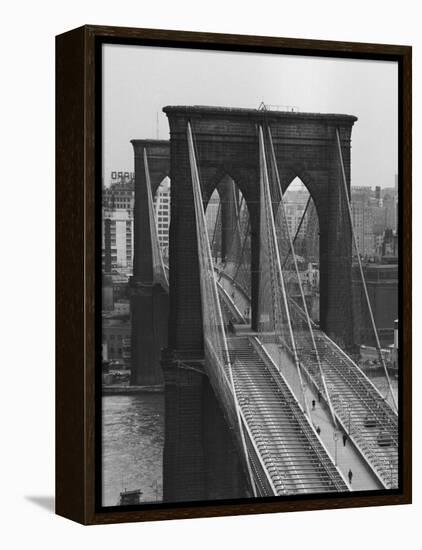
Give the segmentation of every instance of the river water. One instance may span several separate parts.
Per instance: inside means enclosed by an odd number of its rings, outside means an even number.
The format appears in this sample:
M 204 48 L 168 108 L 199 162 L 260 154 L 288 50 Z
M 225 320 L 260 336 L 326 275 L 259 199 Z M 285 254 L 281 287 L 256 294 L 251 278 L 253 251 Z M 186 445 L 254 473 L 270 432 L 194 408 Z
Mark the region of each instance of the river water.
M 162 458 L 164 439 L 164 395 L 159 393 L 149 393 L 136 395 L 108 395 L 102 397 L 103 437 L 103 462 L 102 467 L 103 475 L 102 506 L 115 506 L 119 500 L 119 495 L 122 490 L 130 490 L 141 489 L 142 493 L 141 500 L 147 502 L 162 500 Z

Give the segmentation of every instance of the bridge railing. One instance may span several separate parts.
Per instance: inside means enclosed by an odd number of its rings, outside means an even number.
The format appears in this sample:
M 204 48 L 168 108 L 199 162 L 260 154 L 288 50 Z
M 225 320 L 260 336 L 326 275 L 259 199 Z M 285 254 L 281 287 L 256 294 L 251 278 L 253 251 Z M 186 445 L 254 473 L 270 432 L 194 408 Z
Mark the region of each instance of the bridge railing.
M 348 434 L 356 447 L 372 466 L 377 476 L 386 487 L 397 487 L 398 477 L 398 416 L 389 403 L 355 363 L 340 347 L 319 329 L 315 328 L 316 341 L 319 349 L 322 366 L 330 382 L 333 407 L 344 432 Z M 312 356 L 312 343 L 303 336 L 301 343 L 304 354 L 308 353 L 308 358 L 304 357 L 304 367 L 311 377 L 315 374 L 316 368 L 315 360 Z M 389 436 L 390 446 L 383 448 L 378 445 L 378 434 L 384 432 Z M 299 306 L 295 303 L 294 308 L 299 315 L 304 315 Z M 364 426 L 370 422 L 375 426 Z M 313 379 L 317 386 L 319 381 Z

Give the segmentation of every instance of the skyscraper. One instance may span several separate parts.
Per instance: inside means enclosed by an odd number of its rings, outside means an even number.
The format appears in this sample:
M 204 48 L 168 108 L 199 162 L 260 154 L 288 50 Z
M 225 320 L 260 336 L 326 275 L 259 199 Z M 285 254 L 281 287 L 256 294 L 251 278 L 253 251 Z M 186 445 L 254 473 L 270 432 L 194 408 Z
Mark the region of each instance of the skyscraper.
M 102 240 L 102 251 L 103 271 L 109 271 L 115 269 L 129 274 L 132 270 L 133 258 L 133 211 L 121 209 L 109 209 L 103 208 L 102 225 L 103 223 Z
M 133 258 L 133 216 L 134 194 L 134 174 L 130 172 L 122 172 L 112 171 L 110 177 L 109 185 L 103 188 L 102 239 L 102 262 L 103 270 L 107 272 L 114 270 L 118 270 L 130 274 L 132 270 Z
M 161 183 L 158 188 L 154 199 L 157 227 L 158 240 L 164 257 L 168 255 L 169 234 L 170 218 L 170 180 L 167 176 Z

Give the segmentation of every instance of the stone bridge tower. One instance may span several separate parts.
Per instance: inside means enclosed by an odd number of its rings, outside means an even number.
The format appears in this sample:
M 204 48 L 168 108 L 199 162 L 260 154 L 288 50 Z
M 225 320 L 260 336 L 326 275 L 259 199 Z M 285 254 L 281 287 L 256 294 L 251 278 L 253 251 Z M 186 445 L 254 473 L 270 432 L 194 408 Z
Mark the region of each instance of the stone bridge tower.
M 168 141 L 162 140 L 132 140 L 135 160 L 135 188 L 133 274 L 130 280 L 131 339 L 131 385 L 155 385 L 164 383 L 160 363 L 161 349 L 167 345 L 168 291 L 154 280 L 153 265 L 153 259 L 147 189 L 144 161 L 144 149 L 147 151 L 149 171 L 153 197 L 162 180 L 169 175 L 170 159 L 170 146 Z
M 233 498 L 247 494 L 245 478 L 216 397 L 203 370 L 202 321 L 195 218 L 186 129 L 189 120 L 192 127 L 205 207 L 215 188 L 228 176 L 234 181 L 243 195 L 249 210 L 251 229 L 251 252 L 252 326 L 256 329 L 258 314 L 259 270 L 259 216 L 260 210 L 258 124 L 270 125 L 283 192 L 297 175 L 306 186 L 316 206 L 320 230 L 320 326 L 327 334 L 347 345 L 352 343 L 352 295 L 351 278 L 352 246 L 349 221 L 342 218 L 341 198 L 342 186 L 335 131 L 339 131 L 348 187 L 350 193 L 350 144 L 352 127 L 357 118 L 349 115 L 282 112 L 206 107 L 171 107 L 163 108 L 169 119 L 170 131 L 171 225 L 170 232 L 170 299 L 168 348 L 163 361 L 166 384 L 166 436 L 164 456 L 164 500 L 200 500 L 217 498 Z

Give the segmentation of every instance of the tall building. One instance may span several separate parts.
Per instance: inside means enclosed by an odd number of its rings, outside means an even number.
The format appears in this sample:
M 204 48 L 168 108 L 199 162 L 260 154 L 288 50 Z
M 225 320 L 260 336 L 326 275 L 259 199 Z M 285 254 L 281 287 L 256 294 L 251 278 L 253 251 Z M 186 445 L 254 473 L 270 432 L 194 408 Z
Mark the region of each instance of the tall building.
M 131 273 L 133 265 L 133 210 L 115 209 L 109 209 L 103 208 L 102 225 L 103 225 L 102 236 L 102 270 L 109 273 L 113 270 L 118 270 L 127 273 Z
M 134 202 L 134 172 L 119 172 L 113 171 L 110 175 L 109 184 L 103 187 L 102 194 L 102 199 L 103 207 L 107 209 L 129 209 L 133 210 Z
M 158 188 L 154 198 L 154 203 L 156 216 L 158 240 L 164 257 L 168 255 L 169 236 L 170 218 L 170 180 L 167 176 L 161 183 Z
M 306 207 L 306 203 L 298 202 L 294 202 L 292 203 L 286 202 L 285 207 L 286 216 L 287 222 L 288 228 L 289 226 L 290 235 L 294 238 L 301 222 Z M 302 239 L 304 238 L 306 231 L 306 217 L 303 221 L 297 236 Z
M 351 202 L 353 221 L 356 236 L 359 249 L 361 255 L 367 258 L 376 258 L 380 259 L 382 255 L 382 247 L 385 231 L 390 230 L 395 230 L 397 222 L 397 207 L 393 188 L 384 188 L 376 187 L 374 193 L 370 187 L 352 187 L 351 192 Z
M 130 172 L 112 172 L 108 186 L 103 188 L 102 245 L 102 265 L 105 272 L 117 271 L 128 274 L 132 274 L 133 264 L 133 250 L 134 242 L 133 233 L 134 227 L 133 218 L 134 196 L 134 174 Z M 170 216 L 170 181 L 167 176 L 158 188 L 154 198 L 154 205 L 156 217 L 158 241 L 165 257 L 168 253 Z
M 353 224 L 357 242 L 360 254 L 365 257 L 369 257 L 375 255 L 375 241 L 374 232 L 375 212 L 376 206 L 372 205 L 370 200 L 371 194 L 371 189 L 367 188 L 356 190 L 356 188 L 352 188 L 351 201 Z
M 128 274 L 132 273 L 133 257 L 133 217 L 134 195 L 134 172 L 123 172 L 113 171 L 110 175 L 108 185 L 103 187 L 102 197 L 103 201 L 102 230 L 102 263 L 103 271 L 107 273 L 117 270 Z

